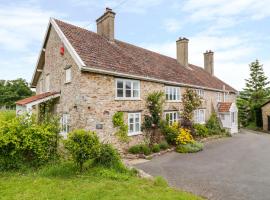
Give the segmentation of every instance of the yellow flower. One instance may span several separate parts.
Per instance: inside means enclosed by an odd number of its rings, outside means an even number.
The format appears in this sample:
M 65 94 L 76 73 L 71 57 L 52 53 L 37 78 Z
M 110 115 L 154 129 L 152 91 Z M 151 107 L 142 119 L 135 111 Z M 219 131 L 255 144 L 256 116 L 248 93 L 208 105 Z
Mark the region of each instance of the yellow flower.
M 177 145 L 178 144 L 181 144 L 194 143 L 194 140 L 191 134 L 189 129 L 181 128 L 180 127 L 180 132 L 176 140 Z

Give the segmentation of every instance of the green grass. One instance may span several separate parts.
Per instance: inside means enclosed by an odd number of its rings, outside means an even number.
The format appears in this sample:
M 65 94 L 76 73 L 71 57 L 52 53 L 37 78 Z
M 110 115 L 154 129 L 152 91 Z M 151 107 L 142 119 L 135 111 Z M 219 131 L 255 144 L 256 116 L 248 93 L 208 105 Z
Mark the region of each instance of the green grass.
M 134 200 L 140 199 L 149 200 L 169 200 L 173 199 L 184 200 L 189 200 L 202 199 L 191 194 L 173 189 L 167 186 L 166 181 L 160 177 L 158 177 L 153 181 L 148 180 L 135 177 L 133 172 L 120 173 L 112 170 L 101 168 L 90 168 L 82 173 L 78 173 L 72 164 L 68 163 L 44 168 L 35 172 L 31 171 L 22 173 L 16 172 L 0 172 L 0 199 L 3 200 L 44 200 L 51 199 L 55 200 L 70 199 L 82 200 L 83 199 L 90 200 L 94 199 L 111 200 Z

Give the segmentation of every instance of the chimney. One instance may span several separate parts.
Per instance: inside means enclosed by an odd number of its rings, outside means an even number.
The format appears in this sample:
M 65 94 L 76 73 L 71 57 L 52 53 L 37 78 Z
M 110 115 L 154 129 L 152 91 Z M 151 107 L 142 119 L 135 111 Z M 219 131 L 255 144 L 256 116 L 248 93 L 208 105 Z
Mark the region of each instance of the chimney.
M 206 71 L 213 76 L 214 74 L 214 51 L 213 53 L 210 49 L 208 52 L 207 50 L 204 54 L 204 67 L 205 71 Z
M 112 41 L 114 40 L 114 23 L 115 13 L 110 8 L 106 8 L 105 13 L 100 17 L 96 20 L 97 26 L 97 33 L 102 36 L 103 36 Z
M 182 65 L 185 67 L 188 67 L 188 44 L 189 40 L 186 38 L 181 38 L 181 37 L 176 41 L 177 51 L 177 61 Z

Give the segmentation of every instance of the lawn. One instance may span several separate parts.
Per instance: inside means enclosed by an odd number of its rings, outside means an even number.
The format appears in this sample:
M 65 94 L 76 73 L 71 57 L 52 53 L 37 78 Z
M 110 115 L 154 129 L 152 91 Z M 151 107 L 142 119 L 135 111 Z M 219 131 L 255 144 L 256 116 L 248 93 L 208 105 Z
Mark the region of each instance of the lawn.
M 0 199 L 7 200 L 16 199 L 25 200 L 44 200 L 51 199 L 55 200 L 64 199 L 72 199 L 80 200 L 85 199 L 90 200 L 95 199 L 112 200 L 114 199 L 119 200 L 126 199 L 130 200 L 134 199 L 155 200 L 160 199 L 164 200 L 169 199 L 189 200 L 202 199 L 191 194 L 170 188 L 162 178 L 156 178 L 154 181 L 138 178 L 132 173 L 121 173 L 111 170 L 100 168 L 91 168 L 82 173 L 77 173 L 71 164 L 64 164 L 51 167 L 46 167 L 37 171 L 30 171 L 22 173 L 16 172 L 0 172 Z

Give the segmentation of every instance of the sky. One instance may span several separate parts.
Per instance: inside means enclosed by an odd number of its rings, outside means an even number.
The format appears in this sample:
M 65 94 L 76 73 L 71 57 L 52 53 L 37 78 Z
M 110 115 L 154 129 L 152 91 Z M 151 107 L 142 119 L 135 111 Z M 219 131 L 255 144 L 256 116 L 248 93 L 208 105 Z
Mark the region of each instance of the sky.
M 54 17 L 96 32 L 95 20 L 103 14 L 106 7 L 110 7 L 116 12 L 115 25 L 115 37 L 120 40 L 158 52 L 174 58 L 176 57 L 176 40 L 180 37 L 185 37 L 189 39 L 189 62 L 196 65 L 203 66 L 203 53 L 207 50 L 214 50 L 214 65 L 215 75 L 240 91 L 245 85 L 245 79 L 249 77 L 249 64 L 257 58 L 263 64 L 266 75 L 270 78 L 270 0 L 154 0 L 11 0 L 0 0 L 0 79 L 9 80 L 19 78 L 23 78 L 30 82 L 32 77 L 50 17 Z

